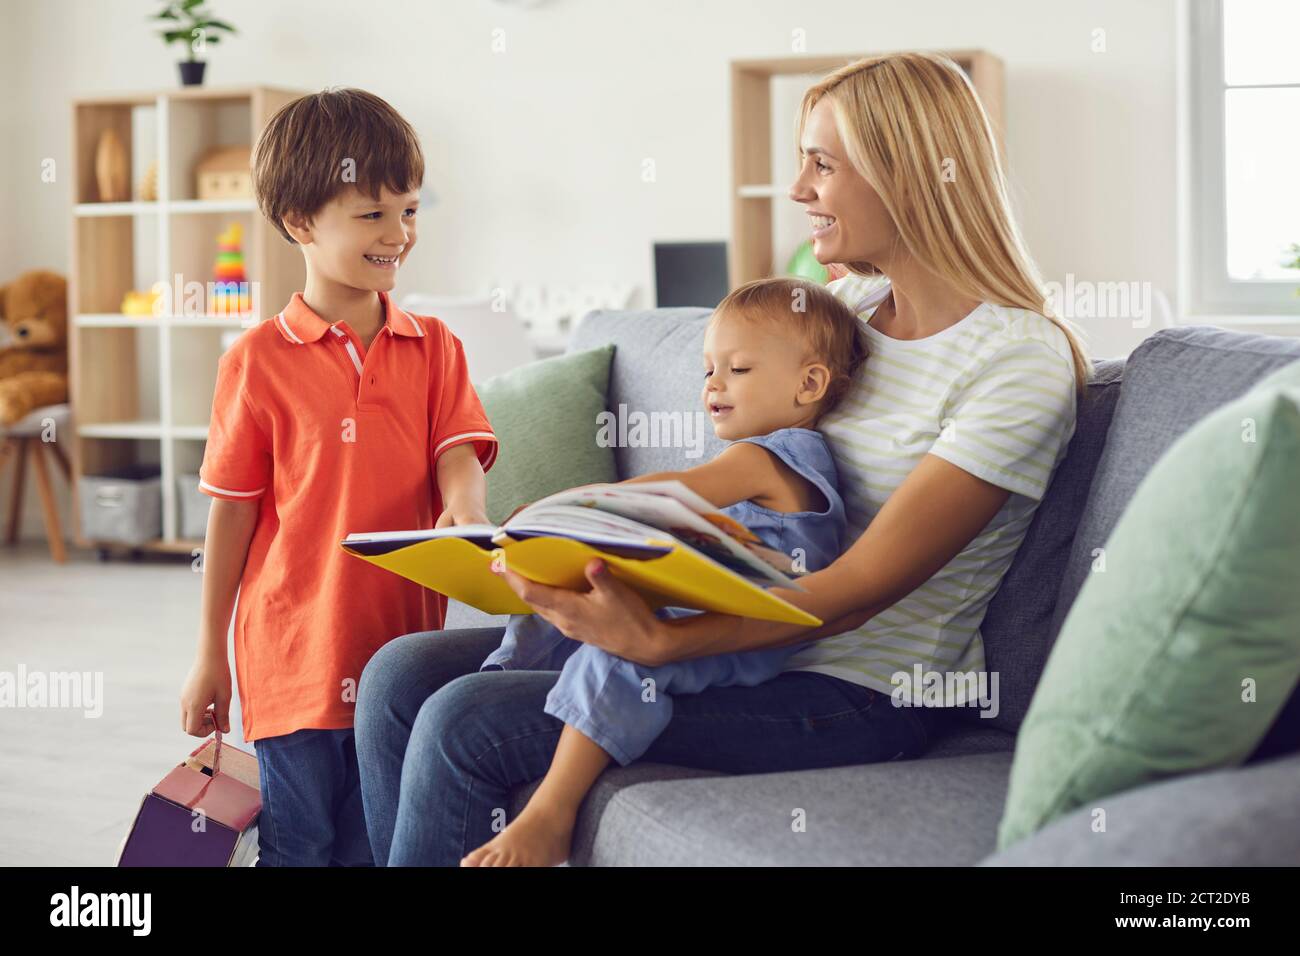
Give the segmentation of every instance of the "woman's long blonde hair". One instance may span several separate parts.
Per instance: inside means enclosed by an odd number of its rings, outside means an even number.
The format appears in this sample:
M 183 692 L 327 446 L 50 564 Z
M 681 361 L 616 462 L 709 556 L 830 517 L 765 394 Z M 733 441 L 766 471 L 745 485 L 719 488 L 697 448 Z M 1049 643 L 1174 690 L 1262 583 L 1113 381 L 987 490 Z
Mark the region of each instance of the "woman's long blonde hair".
M 878 193 L 899 232 L 899 238 L 914 258 L 966 296 L 1042 314 L 1061 328 L 1070 343 L 1078 388 L 1081 395 L 1091 374 L 1091 363 L 1076 327 L 1050 310 L 1041 278 L 1015 222 L 990 122 L 963 70 L 947 57 L 922 51 L 871 56 L 846 65 L 817 82 L 804 94 L 797 127 L 799 145 L 810 111 L 827 96 L 850 163 Z M 868 262 L 843 263 L 857 275 L 877 275 L 881 271 Z

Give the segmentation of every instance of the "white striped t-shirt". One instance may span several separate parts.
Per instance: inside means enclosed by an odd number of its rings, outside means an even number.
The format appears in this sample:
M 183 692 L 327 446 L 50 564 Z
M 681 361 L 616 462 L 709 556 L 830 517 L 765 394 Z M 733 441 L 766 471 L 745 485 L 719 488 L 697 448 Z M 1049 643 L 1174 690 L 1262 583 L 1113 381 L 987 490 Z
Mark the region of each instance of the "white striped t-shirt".
M 1075 428 L 1076 398 L 1072 353 L 1064 332 L 1049 319 L 1030 311 L 984 303 L 956 324 L 923 339 L 903 340 L 885 336 L 867 320 L 890 291 L 886 278 L 847 276 L 827 286 L 859 314 L 872 351 L 845 400 L 819 424 L 835 456 L 849 527 L 848 541 L 856 541 L 890 495 L 928 452 L 1013 493 L 984 530 L 926 583 L 855 630 L 826 638 L 791 656 L 784 669 L 822 672 L 875 689 L 911 701 L 907 683 L 891 680 L 901 670 L 911 678 L 918 663 L 925 672 L 970 674 L 972 690 L 986 663 L 979 629 L 988 603 L 1015 554 Z M 955 693 L 945 704 L 967 704 L 963 680 L 954 680 Z

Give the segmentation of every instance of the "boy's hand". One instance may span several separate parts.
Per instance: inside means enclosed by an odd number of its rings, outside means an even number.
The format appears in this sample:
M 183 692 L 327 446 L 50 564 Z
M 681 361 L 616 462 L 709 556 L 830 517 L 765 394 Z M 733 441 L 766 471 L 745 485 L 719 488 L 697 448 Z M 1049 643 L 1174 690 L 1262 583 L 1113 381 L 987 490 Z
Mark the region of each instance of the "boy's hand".
M 472 442 L 450 448 L 439 457 L 436 468 L 436 481 L 441 496 L 443 509 L 435 524 L 435 528 L 475 524 L 489 524 L 486 512 L 486 480 Z
M 453 504 L 448 504 L 436 521 L 435 528 L 476 524 L 490 524 L 486 514 L 480 508 L 460 506 Z
M 228 662 L 201 656 L 194 664 L 181 692 L 181 725 L 184 732 L 192 736 L 207 737 L 219 726 L 224 734 L 230 732 L 229 710 L 232 696 L 231 679 Z M 211 711 L 209 705 L 215 705 Z

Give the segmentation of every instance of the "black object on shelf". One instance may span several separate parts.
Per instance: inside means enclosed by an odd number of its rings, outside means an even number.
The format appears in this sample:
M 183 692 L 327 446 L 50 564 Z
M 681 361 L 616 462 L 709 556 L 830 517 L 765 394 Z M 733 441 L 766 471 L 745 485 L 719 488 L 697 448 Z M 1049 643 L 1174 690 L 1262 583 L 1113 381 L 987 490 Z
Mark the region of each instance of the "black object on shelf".
M 656 307 L 716 307 L 729 291 L 729 283 L 726 241 L 712 242 L 655 242 L 654 247 L 656 295 Z

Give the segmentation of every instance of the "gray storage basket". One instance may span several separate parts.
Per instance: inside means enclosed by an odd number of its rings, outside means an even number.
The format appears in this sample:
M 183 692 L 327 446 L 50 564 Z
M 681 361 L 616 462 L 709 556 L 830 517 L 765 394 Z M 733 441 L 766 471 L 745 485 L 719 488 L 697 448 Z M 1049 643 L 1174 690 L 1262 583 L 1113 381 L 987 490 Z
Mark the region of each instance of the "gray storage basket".
M 120 469 L 101 475 L 83 475 L 79 482 L 79 497 L 83 538 L 90 541 L 138 546 L 161 537 L 162 527 L 161 477 L 158 467 L 143 465 Z
M 205 539 L 207 522 L 213 498 L 199 490 L 199 474 L 181 474 L 176 480 L 176 490 L 179 513 L 179 536 L 188 539 Z

